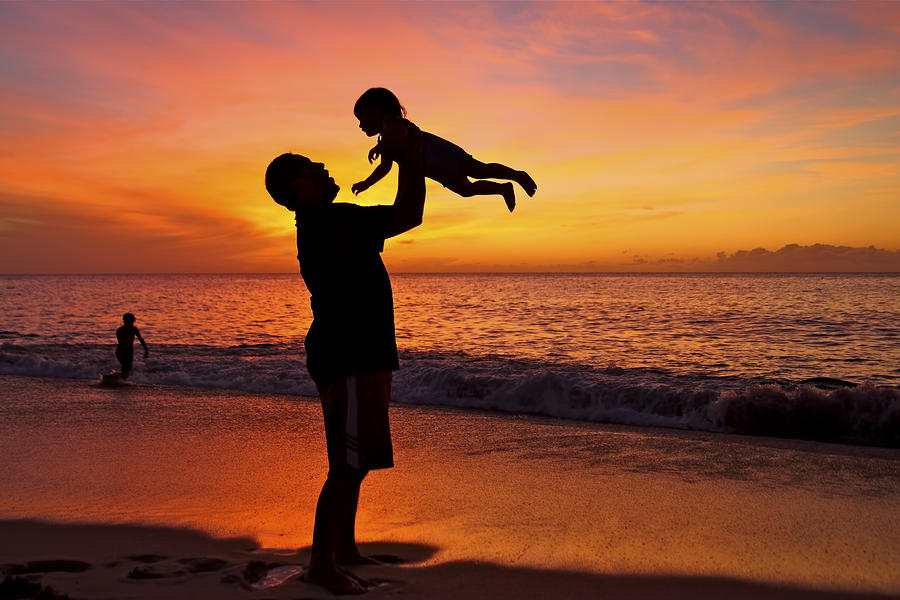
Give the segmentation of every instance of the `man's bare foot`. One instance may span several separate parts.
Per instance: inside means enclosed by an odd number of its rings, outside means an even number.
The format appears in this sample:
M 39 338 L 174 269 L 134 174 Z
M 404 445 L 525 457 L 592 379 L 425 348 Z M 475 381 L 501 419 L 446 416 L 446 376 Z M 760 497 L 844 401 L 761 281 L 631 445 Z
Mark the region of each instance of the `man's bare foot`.
M 536 191 L 537 187 L 535 182 L 529 174 L 523 171 L 518 171 L 518 177 L 516 180 L 522 187 L 528 195 L 530 197 L 534 195 Z
M 361 585 L 367 590 L 371 587 L 373 587 L 377 584 L 356 574 L 346 569 L 339 567 L 338 566 L 338 570 L 343 574 L 351 578 Z
M 337 595 L 358 595 L 366 592 L 366 586 L 347 574 L 336 569 L 316 569 L 318 570 L 309 569 L 303 573 L 301 578 L 304 582 L 323 587 Z
M 509 211 L 511 212 L 515 209 L 516 203 L 514 189 L 512 183 L 507 183 L 503 184 L 503 190 L 502 195 Z

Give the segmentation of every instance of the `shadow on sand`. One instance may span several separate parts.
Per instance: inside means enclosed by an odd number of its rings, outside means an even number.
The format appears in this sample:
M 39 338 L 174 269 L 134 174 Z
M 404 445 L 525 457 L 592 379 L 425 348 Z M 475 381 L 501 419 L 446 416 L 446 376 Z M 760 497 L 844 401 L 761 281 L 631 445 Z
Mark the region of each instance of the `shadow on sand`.
M 220 599 L 237 598 L 330 598 L 331 594 L 291 576 L 272 586 L 255 585 L 268 571 L 293 568 L 296 576 L 308 559 L 309 547 L 293 553 L 262 549 L 250 538 L 215 538 L 196 530 L 136 525 L 67 524 L 25 520 L 0 520 L 0 579 L 26 581 L 74 599 L 113 597 Z M 737 579 L 715 577 L 615 575 L 516 567 L 466 561 L 428 564 L 438 549 L 427 545 L 390 542 L 359 544 L 364 554 L 399 557 L 403 564 L 358 567 L 355 572 L 378 583 L 366 596 L 377 597 L 400 594 L 409 598 L 436 599 L 610 598 L 621 599 L 681 599 L 712 598 L 777 600 L 782 599 L 837 600 L 897 598 L 886 595 L 778 586 Z

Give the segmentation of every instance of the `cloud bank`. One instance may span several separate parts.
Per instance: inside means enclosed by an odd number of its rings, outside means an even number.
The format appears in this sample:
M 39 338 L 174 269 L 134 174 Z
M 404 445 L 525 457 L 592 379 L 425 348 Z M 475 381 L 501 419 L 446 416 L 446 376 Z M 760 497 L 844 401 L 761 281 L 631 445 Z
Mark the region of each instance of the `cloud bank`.
M 803 273 L 826 272 L 900 273 L 900 250 L 892 251 L 871 246 L 857 247 L 816 243 L 811 245 L 788 244 L 775 251 L 760 247 L 749 250 L 738 250 L 732 253 L 722 251 L 717 253 L 714 259 L 668 257 L 652 259 L 641 256 L 631 256 L 631 263 L 622 263 L 609 269 L 617 271 L 658 272 L 752 272 Z
M 864 247 L 837 246 L 825 244 L 817 244 L 806 246 L 795 244 L 789 244 L 774 252 L 763 248 L 756 248 L 752 250 L 740 250 L 731 254 L 719 252 L 715 261 L 711 265 L 715 271 L 732 271 L 743 272 L 754 271 L 777 272 L 900 272 L 900 250 L 890 251 L 872 246 Z

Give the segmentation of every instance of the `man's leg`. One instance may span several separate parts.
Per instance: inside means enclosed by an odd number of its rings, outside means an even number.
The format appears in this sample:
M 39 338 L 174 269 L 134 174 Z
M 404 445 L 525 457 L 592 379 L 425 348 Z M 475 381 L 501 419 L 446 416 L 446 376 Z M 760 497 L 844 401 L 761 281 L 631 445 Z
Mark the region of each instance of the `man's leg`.
M 393 456 L 390 438 L 390 429 L 388 411 L 392 375 L 390 371 L 362 373 L 355 377 L 355 386 L 356 396 L 360 399 L 359 412 L 360 423 L 358 433 L 360 451 L 366 455 L 365 463 L 374 465 L 379 469 L 393 466 Z M 335 557 L 338 565 L 352 565 L 381 564 L 378 560 L 362 555 L 357 546 L 355 536 L 355 527 L 359 490 L 357 486 L 349 511 L 338 535 Z
M 337 594 L 358 594 L 363 593 L 367 590 L 361 581 L 340 570 L 337 565 L 336 558 L 342 539 L 346 534 L 348 523 L 355 524 L 356 511 L 360 486 L 364 473 L 354 476 L 328 477 L 322 489 L 317 503 L 310 568 L 304 579 L 310 583 L 320 585 Z M 352 546 L 355 550 L 355 539 Z
M 352 499 L 352 505 L 346 515 L 346 520 L 342 523 L 338 534 L 335 552 L 335 560 L 338 565 L 352 565 L 381 564 L 376 560 L 361 554 L 357 547 L 355 537 L 355 525 L 360 487 L 357 486 Z
M 364 593 L 368 582 L 340 568 L 337 564 L 369 564 L 375 562 L 360 555 L 355 543 L 355 523 L 361 482 L 367 473 L 369 464 L 375 468 L 390 468 L 393 464 L 388 415 L 391 371 L 352 375 L 320 389 L 329 455 L 329 475 L 321 491 L 317 505 L 310 568 L 304 579 L 339 594 Z

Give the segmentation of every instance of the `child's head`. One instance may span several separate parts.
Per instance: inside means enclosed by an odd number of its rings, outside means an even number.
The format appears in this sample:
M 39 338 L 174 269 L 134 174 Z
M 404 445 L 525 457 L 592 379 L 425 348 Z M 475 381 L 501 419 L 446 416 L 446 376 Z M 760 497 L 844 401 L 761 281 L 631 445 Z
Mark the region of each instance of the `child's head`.
M 401 118 L 406 116 L 406 111 L 394 94 L 385 88 L 370 88 L 360 96 L 354 107 L 354 115 L 360 120 L 360 127 L 369 137 L 380 133 L 384 120 L 390 117 L 396 117 Z
M 268 166 L 265 176 L 265 186 L 275 202 L 293 211 L 297 211 L 327 204 L 333 201 L 340 189 L 329 174 L 323 163 L 315 163 L 304 156 L 290 153 L 285 153 L 275 158 Z
M 132 313 L 128 312 L 123 315 L 123 322 L 128 325 L 133 324 L 136 320 L 136 318 Z

